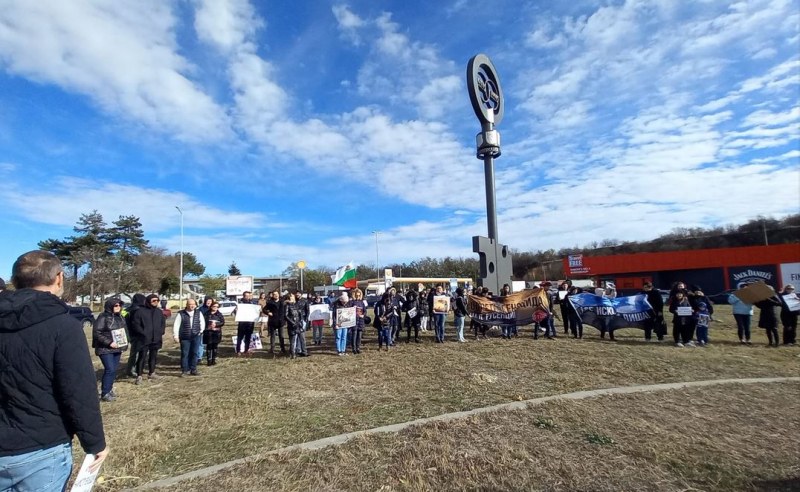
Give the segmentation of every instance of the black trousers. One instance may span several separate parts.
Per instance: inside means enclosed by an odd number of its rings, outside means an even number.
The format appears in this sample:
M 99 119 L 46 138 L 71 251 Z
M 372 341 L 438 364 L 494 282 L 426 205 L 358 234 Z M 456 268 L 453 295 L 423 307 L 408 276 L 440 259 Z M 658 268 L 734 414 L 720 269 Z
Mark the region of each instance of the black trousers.
M 218 342 L 216 343 L 212 343 L 206 344 L 206 352 L 207 362 L 211 363 L 215 361 L 217 356 L 218 346 Z
M 137 373 L 139 376 L 143 376 L 144 364 L 146 359 L 148 362 L 148 374 L 153 374 L 155 371 L 159 348 L 159 344 L 155 343 L 153 344 L 142 345 L 138 353 L 138 359 L 136 364 L 137 368 Z
M 279 340 L 280 349 L 282 353 L 285 353 L 286 351 L 285 341 L 282 326 L 269 326 L 268 328 L 270 339 L 270 352 L 274 353 L 275 347 L 275 338 L 277 333 Z
M 681 343 L 685 344 L 693 340 L 695 329 L 695 324 L 692 320 L 687 320 L 682 323 L 678 322 L 673 322 L 673 336 L 675 343 L 681 342 Z
M 130 338 L 130 354 L 127 361 L 127 369 L 126 373 L 129 375 L 132 374 L 137 367 L 137 362 L 140 354 L 141 346 L 142 345 L 140 340 L 135 338 Z
M 583 334 L 583 325 L 581 320 L 577 312 L 570 310 L 567 318 L 569 323 L 569 330 L 572 335 L 577 338 L 582 338 Z
M 352 337 L 352 350 L 354 354 L 360 352 L 361 345 L 362 341 L 362 337 L 364 329 L 359 327 L 354 327 L 349 330 L 349 332 Z
M 254 329 L 254 323 L 240 322 L 237 326 L 237 342 L 236 351 L 237 353 L 241 352 L 248 353 L 251 340 Z M 243 342 L 245 347 L 241 350 L 239 349 Z
M 569 302 L 568 300 L 564 299 L 560 305 L 561 319 L 563 324 L 564 332 L 565 334 L 569 333 L 569 307 L 563 302 Z
M 412 328 L 414 331 L 414 336 L 415 340 L 419 340 L 419 333 L 420 327 L 419 322 L 411 322 L 409 325 L 408 323 L 406 327 L 407 337 L 407 342 L 410 341 Z
M 777 327 L 774 327 L 770 328 L 765 328 L 770 345 L 774 345 L 773 344 L 777 346 L 779 343 L 779 337 Z

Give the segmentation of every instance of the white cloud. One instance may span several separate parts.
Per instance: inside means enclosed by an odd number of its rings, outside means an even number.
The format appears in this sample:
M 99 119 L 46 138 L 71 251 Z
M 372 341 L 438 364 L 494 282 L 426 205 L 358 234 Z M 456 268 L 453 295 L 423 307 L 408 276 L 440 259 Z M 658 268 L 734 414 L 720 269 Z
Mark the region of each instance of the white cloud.
M 345 5 L 337 5 L 332 7 L 332 11 L 338 23 L 339 28 L 345 31 L 351 31 L 359 28 L 365 25 L 365 21 L 353 12 Z
M 229 52 L 238 48 L 254 35 L 257 30 L 264 25 L 263 20 L 257 17 L 253 8 L 247 0 L 195 0 L 196 6 L 194 27 L 200 39 L 216 47 L 224 52 Z
M 178 53 L 174 30 L 177 21 L 166 3 L 152 0 L 126 2 L 77 0 L 68 2 L 43 0 L 34 2 L 5 2 L 0 10 L 0 64 L 9 72 L 84 95 L 104 110 L 124 119 L 140 123 L 185 141 L 194 142 L 218 141 L 230 137 L 229 123 L 224 110 L 189 78 L 193 70 L 192 65 Z

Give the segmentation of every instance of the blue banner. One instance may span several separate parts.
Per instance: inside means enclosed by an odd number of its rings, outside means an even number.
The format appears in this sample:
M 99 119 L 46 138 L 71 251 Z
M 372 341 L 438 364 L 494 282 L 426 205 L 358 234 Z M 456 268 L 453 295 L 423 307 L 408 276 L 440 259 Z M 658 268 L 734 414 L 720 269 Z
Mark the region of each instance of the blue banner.
M 602 331 L 613 331 L 617 329 L 631 327 L 644 329 L 648 321 L 653 319 L 655 314 L 651 306 L 648 302 L 645 293 L 633 296 L 619 297 L 612 299 L 592 294 L 583 293 L 567 297 L 579 315 L 583 323 L 593 326 Z

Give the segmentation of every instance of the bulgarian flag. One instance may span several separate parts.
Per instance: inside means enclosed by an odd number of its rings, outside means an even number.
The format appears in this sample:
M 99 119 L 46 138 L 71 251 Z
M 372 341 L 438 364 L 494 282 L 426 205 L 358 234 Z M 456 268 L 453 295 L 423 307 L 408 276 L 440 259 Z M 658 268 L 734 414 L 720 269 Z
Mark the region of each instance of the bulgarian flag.
M 356 274 L 356 270 L 351 260 L 348 264 L 339 268 L 332 277 L 332 280 L 335 285 L 339 285 L 349 289 L 355 288 L 357 287 Z

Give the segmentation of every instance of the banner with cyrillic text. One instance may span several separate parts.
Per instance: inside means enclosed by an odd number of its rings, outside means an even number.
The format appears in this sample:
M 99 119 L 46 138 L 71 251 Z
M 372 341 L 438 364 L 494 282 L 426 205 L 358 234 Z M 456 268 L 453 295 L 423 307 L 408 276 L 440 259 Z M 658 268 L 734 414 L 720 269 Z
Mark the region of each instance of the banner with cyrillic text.
M 535 322 L 539 322 L 548 317 L 550 308 L 547 293 L 544 289 L 538 288 L 521 291 L 502 297 L 488 298 L 479 296 L 469 295 L 467 301 L 467 312 L 472 319 L 485 325 L 506 326 L 522 326 L 531 324 Z
M 590 325 L 602 331 L 612 331 L 622 328 L 645 328 L 648 322 L 654 318 L 654 311 L 648 302 L 645 293 L 633 296 L 617 297 L 613 299 L 588 293 L 582 293 L 567 297 L 581 318 L 582 323 Z

